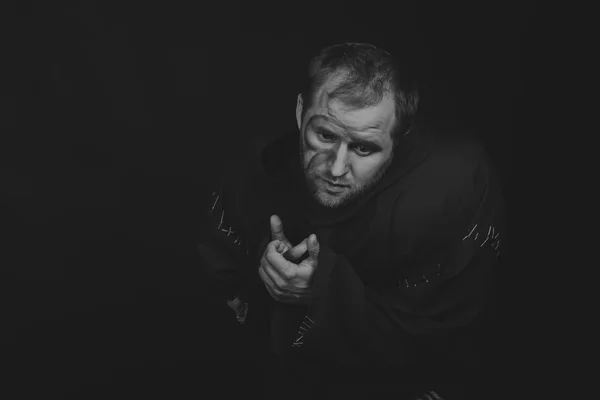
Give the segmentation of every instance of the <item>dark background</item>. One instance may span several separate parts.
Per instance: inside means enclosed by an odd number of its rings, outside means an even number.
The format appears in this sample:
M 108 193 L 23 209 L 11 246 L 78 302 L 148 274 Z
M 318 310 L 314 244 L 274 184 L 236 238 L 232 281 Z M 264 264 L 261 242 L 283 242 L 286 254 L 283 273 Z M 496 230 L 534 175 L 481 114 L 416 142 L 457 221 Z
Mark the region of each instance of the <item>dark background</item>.
M 522 85 L 520 74 L 527 22 L 533 10 L 526 3 L 461 1 L 457 2 L 380 3 L 336 1 L 313 5 L 306 3 L 215 3 L 123 2 L 117 5 L 99 1 L 39 2 L 21 4 L 8 37 L 15 54 L 4 52 L 9 65 L 4 93 L 1 184 L 5 234 L 1 281 L 3 300 L 2 358 L 10 367 L 6 382 L 16 383 L 23 397 L 32 390 L 81 398 L 114 397 L 135 398 L 148 394 L 164 394 L 172 398 L 198 397 L 212 388 L 224 396 L 235 392 L 236 386 L 222 380 L 236 359 L 248 357 L 249 340 L 239 333 L 229 309 L 211 299 L 193 246 L 207 205 L 208 188 L 217 180 L 225 157 L 242 156 L 255 138 L 269 138 L 294 128 L 298 76 L 304 72 L 309 55 L 321 47 L 343 41 L 368 41 L 411 59 L 418 71 L 423 100 L 421 117 L 437 127 L 440 134 L 461 129 L 478 134 L 500 171 L 511 208 L 511 138 L 521 135 Z M 499 306 L 497 315 L 508 316 L 510 305 Z M 503 252 L 506 268 L 511 268 L 510 256 Z M 243 373 L 252 374 L 252 368 L 240 367 Z

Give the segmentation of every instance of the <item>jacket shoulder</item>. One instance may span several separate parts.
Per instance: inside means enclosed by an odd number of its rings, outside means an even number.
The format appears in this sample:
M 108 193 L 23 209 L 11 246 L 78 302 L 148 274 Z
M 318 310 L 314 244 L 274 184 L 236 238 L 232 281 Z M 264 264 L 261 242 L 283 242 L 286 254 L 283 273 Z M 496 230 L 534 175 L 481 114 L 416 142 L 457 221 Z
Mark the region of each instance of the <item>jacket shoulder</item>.
M 439 240 L 457 236 L 463 232 L 475 215 L 484 198 L 488 185 L 487 163 L 483 146 L 478 142 L 471 140 L 439 140 L 432 143 L 426 160 L 408 176 L 403 181 L 396 197 L 393 212 L 393 220 L 395 243 L 403 243 L 402 252 L 410 252 L 420 246 L 426 238 L 435 238 Z

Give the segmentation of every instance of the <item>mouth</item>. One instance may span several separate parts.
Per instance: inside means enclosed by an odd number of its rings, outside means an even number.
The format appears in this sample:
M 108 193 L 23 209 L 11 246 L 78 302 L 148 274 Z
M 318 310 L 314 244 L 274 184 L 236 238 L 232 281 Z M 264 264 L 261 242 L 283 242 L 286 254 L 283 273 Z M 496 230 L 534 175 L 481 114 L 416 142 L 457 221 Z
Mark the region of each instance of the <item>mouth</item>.
M 348 186 L 346 185 L 340 185 L 334 184 L 322 178 L 321 178 L 325 184 L 325 190 L 331 193 L 338 193 L 342 192 L 348 188 Z

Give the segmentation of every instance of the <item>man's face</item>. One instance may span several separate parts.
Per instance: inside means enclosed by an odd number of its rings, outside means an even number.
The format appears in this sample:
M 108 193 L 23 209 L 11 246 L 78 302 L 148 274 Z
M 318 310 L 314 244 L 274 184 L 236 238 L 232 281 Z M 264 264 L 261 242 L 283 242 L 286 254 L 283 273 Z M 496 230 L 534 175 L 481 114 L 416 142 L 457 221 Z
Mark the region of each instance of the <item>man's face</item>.
M 302 97 L 298 96 L 297 118 L 300 135 L 300 157 L 308 188 L 315 200 L 324 207 L 334 208 L 346 205 L 368 191 L 381 179 L 391 162 L 393 154 L 393 142 L 391 133 L 395 124 L 394 101 L 391 96 L 385 96 L 378 105 L 361 109 L 351 109 L 338 100 L 329 98 L 327 94 L 337 82 L 331 78 L 315 95 L 312 107 L 303 114 Z

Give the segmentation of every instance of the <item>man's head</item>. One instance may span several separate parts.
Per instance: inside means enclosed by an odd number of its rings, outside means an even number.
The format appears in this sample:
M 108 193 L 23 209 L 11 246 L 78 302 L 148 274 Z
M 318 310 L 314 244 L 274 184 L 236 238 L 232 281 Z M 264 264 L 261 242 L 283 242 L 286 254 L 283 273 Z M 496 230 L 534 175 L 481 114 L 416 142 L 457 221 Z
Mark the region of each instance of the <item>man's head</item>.
M 301 162 L 309 190 L 316 201 L 324 207 L 335 208 L 348 204 L 374 187 L 384 175 L 393 158 L 394 149 L 400 140 L 409 130 L 417 109 L 418 93 L 415 84 L 405 75 L 387 52 L 367 44 L 347 43 L 326 48 L 311 61 L 304 89 L 298 96 L 296 113 L 300 137 Z

